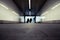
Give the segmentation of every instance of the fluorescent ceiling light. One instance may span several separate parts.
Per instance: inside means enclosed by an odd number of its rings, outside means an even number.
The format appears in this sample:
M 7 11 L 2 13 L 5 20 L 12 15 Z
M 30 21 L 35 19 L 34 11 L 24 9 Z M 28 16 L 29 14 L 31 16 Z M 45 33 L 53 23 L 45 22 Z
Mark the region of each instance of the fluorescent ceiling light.
M 3 8 L 9 9 L 7 7 L 0 3 L 0 6 L 5 7 Z
M 29 0 L 29 9 L 31 9 L 31 0 Z
M 18 15 L 15 11 L 12 11 L 13 14 Z
M 47 14 L 49 12 L 47 11 L 41 14 L 43 15 L 43 16 Z
M 60 6 L 60 3 L 59 3 L 52 8 L 53 9 L 57 8 L 56 7 Z

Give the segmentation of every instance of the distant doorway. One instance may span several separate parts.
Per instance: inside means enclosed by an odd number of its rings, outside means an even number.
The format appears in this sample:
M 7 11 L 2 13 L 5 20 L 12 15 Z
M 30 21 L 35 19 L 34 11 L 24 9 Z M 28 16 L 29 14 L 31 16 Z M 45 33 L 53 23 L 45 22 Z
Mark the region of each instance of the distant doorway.
M 28 23 L 34 23 L 34 16 L 26 16 L 25 18 L 25 22 Z

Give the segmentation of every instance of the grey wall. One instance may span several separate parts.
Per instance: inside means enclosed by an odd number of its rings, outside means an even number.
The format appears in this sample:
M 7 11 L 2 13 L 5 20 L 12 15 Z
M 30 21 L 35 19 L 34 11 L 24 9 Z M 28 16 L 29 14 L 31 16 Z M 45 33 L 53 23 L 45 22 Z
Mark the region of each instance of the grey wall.
M 38 15 L 41 14 L 46 11 L 52 8 L 56 3 L 60 2 L 60 0 L 47 0 L 47 1 L 38 14 Z
M 12 0 L 0 0 L 0 2 L 1 2 L 7 5 L 8 9 L 9 7 L 10 9 L 15 11 L 20 14 L 21 13 L 17 7 Z
M 41 10 L 38 14 L 42 14 L 39 16 L 42 16 L 46 18 L 42 19 L 42 21 L 51 21 L 56 20 L 60 20 L 60 10 L 59 12 L 60 8 L 60 0 L 47 0 L 47 1 Z M 54 7 L 55 7 L 55 8 L 54 9 Z

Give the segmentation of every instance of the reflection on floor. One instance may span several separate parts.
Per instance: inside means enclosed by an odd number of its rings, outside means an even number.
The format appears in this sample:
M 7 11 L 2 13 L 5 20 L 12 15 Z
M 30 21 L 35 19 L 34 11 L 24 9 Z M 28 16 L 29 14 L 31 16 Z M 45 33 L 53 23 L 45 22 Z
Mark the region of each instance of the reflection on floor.
M 0 40 L 60 40 L 60 25 L 58 24 L 39 24 L 27 23 L 29 24 L 26 23 L 24 24 L 7 24 L 9 25 L 5 24 L 0 24 Z

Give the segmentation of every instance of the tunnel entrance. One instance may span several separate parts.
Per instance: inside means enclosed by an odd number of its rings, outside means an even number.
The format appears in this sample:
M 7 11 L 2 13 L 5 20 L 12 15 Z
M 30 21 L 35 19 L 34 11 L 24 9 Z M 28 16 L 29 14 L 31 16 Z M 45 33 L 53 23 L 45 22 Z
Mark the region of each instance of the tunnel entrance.
M 21 22 L 26 23 L 41 23 L 44 18 L 45 17 L 35 16 L 27 16 L 23 17 L 25 16 L 20 16 Z

